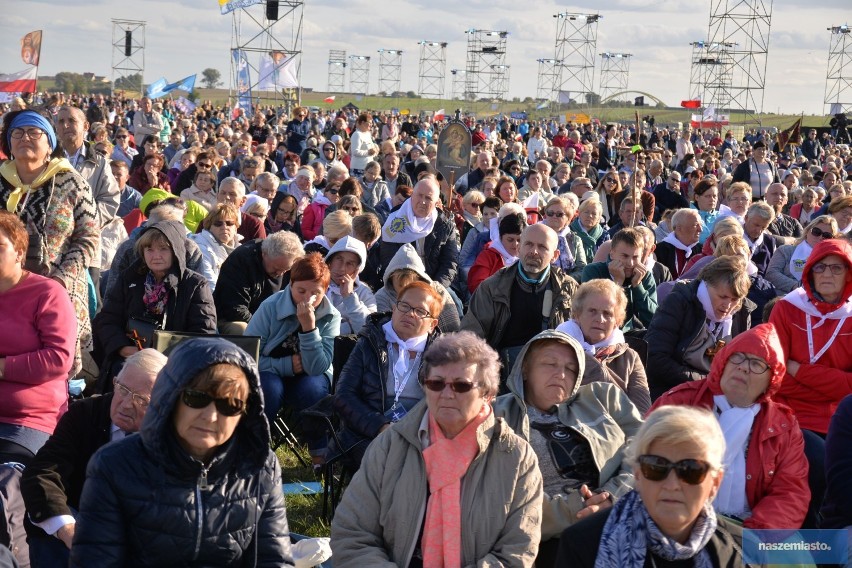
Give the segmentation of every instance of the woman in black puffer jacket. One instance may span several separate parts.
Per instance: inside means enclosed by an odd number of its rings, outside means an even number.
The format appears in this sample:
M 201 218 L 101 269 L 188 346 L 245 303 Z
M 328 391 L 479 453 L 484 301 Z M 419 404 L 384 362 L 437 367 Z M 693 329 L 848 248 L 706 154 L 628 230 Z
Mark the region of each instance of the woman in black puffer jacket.
M 257 366 L 245 352 L 222 338 L 189 339 L 175 348 L 156 381 L 139 435 L 130 436 L 101 448 L 89 462 L 71 554 L 71 566 L 125 567 L 230 566 L 274 567 L 293 566 L 279 462 L 269 447 L 269 429 L 264 414 Z

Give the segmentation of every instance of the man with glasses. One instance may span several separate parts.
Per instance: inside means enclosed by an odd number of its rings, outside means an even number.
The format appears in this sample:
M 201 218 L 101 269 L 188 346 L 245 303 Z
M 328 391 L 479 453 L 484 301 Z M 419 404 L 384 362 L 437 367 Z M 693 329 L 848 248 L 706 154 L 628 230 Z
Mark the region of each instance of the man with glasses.
M 213 174 L 213 169 L 215 154 L 215 150 L 208 150 L 197 155 L 196 161 L 185 168 L 178 176 L 175 183 L 172 187 L 172 191 L 179 195 L 184 190 L 191 187 L 197 173 L 201 171 L 207 172 Z
M 775 211 L 775 218 L 770 224 L 768 228 L 769 233 L 778 237 L 786 244 L 791 244 L 804 235 L 804 230 L 801 224 L 797 220 L 783 212 L 783 208 L 787 204 L 788 198 L 788 191 L 786 186 L 781 183 L 774 183 L 769 186 L 766 193 L 765 200 Z
M 111 160 L 120 160 L 126 163 L 129 168 L 139 152 L 134 148 L 129 145 L 129 132 L 124 128 L 117 128 L 115 135 L 115 146 L 111 155 Z
M 216 198 L 218 203 L 230 203 L 240 209 L 246 203 L 246 185 L 236 177 L 229 177 L 221 182 Z M 253 216 L 241 211 L 241 220 L 238 233 L 243 236 L 244 241 L 266 238 L 266 231 L 263 223 Z
M 666 181 L 655 186 L 652 190 L 655 200 L 654 223 L 660 223 L 663 214 L 666 210 L 688 208 L 689 204 L 686 198 L 682 195 L 680 190 L 681 180 L 681 174 L 676 171 L 672 171 L 669 175 Z
M 594 187 L 589 179 L 585 177 L 579 177 L 572 180 L 567 184 L 563 185 L 559 190 L 559 194 L 562 194 L 570 192 L 577 196 L 578 200 L 582 200 L 583 196 L 586 192 L 593 191 Z
M 91 457 L 100 447 L 138 431 L 146 412 L 157 375 L 168 359 L 153 349 L 144 349 L 127 358 L 122 369 L 114 380 L 114 391 L 103 396 L 86 398 L 73 404 L 59 422 L 53 434 L 38 452 L 21 477 L 21 490 L 27 509 L 29 522 L 25 526 L 27 530 L 31 565 L 35 568 L 67 565 L 75 529 L 75 518 L 86 476 L 86 466 Z

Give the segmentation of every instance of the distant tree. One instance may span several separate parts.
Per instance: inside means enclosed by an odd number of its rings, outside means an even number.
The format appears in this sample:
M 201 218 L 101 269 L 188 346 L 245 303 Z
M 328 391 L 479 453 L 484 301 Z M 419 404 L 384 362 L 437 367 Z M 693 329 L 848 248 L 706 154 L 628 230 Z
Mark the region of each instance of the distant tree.
M 142 91 L 142 75 L 138 73 L 116 78 L 114 88 L 116 89 L 134 91 Z
M 202 71 L 203 78 L 202 81 L 207 89 L 212 89 L 222 84 L 221 79 L 221 73 L 216 69 L 212 68 L 208 68 Z
M 601 100 L 601 96 L 599 94 L 592 92 L 585 94 L 586 104 L 593 106 L 600 105 Z
M 523 103 L 527 104 L 531 104 L 535 102 L 535 101 L 533 98 L 533 97 L 528 96 L 523 99 Z
M 55 90 L 66 93 L 89 93 L 92 89 L 92 81 L 82 74 L 69 72 L 61 72 L 56 74 L 55 79 Z
M 410 91 L 406 92 L 406 97 L 411 98 L 421 98 L 413 91 Z

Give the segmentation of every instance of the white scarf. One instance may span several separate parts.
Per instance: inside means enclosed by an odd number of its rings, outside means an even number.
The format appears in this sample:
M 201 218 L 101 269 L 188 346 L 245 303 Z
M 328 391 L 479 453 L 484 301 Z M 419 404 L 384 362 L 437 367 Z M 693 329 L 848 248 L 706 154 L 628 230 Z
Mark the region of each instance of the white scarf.
M 717 318 L 708 291 L 706 282 L 701 281 L 698 287 L 697 296 L 703 307 L 707 318 L 711 322 L 717 324 L 721 323 L 721 327 L 711 326 L 708 322 L 708 328 L 717 340 L 731 336 L 733 314 L 721 320 Z M 713 333 L 715 327 L 716 333 Z
M 393 368 L 394 375 L 400 380 L 404 377 L 408 371 L 409 363 L 409 352 L 422 353 L 425 349 L 428 336 L 424 335 L 411 338 L 407 340 L 403 340 L 397 335 L 392 326 L 392 322 L 388 321 L 382 326 L 385 336 L 386 341 L 390 344 L 398 346 L 399 354 Z
M 750 511 L 746 497 L 746 459 L 745 452 L 753 425 L 754 418 L 760 410 L 760 405 L 756 404 L 743 408 L 732 406 L 724 395 L 715 395 L 713 399 L 718 411 L 718 420 L 725 439 L 725 451 L 723 460 L 724 476 L 713 505 L 718 512 L 743 518 L 743 513 Z
M 763 231 L 760 235 L 756 240 L 752 241 L 748 234 L 744 232 L 743 236 L 747 243 L 751 252 L 754 253 L 755 249 L 761 245 L 763 241 L 765 233 Z
M 693 252 L 693 247 L 685 244 L 680 241 L 676 236 L 674 231 L 672 230 L 662 241 L 670 244 L 685 253 L 685 259 L 689 259 Z
M 564 250 L 560 250 L 560 256 L 556 262 L 563 266 L 574 266 L 575 259 L 569 242 L 568 241 L 568 236 L 571 231 L 569 224 L 566 224 L 562 231 L 557 233 L 560 239 L 564 239 L 565 243 Z
M 489 222 L 489 228 L 491 241 L 489 247 L 498 252 L 501 256 L 505 266 L 509 266 L 515 263 L 519 258 L 510 254 L 505 248 L 500 239 L 497 218 L 492 218 Z
M 579 342 L 583 348 L 583 350 L 593 356 L 597 353 L 598 349 L 625 342 L 623 333 L 616 327 L 610 336 L 595 344 L 589 344 L 585 339 L 583 332 L 575 320 L 570 319 L 558 326 L 556 330 L 567 334 Z
M 812 246 L 808 244 L 806 240 L 804 240 L 799 244 L 797 245 L 790 259 L 789 268 L 790 273 L 800 284 L 801 282 L 803 270 L 807 260 L 812 250 Z
M 736 213 L 731 208 L 723 204 L 719 206 L 717 221 L 725 217 L 730 216 L 736 218 L 742 225 L 745 221 L 744 216 Z
M 382 228 L 382 237 L 384 241 L 402 244 L 409 243 L 425 237 L 431 233 L 438 216 L 437 210 L 433 210 L 431 216 L 426 218 L 419 218 L 414 214 L 410 197 L 402 205 L 398 210 L 389 215 Z

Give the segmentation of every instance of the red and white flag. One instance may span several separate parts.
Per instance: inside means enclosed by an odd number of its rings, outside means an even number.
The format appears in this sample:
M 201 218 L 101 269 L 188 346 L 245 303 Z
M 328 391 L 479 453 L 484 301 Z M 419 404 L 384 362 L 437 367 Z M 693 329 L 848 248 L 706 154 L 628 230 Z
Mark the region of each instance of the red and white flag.
M 37 76 L 37 67 L 29 67 L 28 69 L 15 73 L 0 75 L 0 92 L 25 92 L 34 93 L 36 90 Z
M 441 108 L 443 109 L 436 110 L 433 116 L 433 121 L 441 121 L 445 119 L 445 109 Z
M 326 97 L 323 101 L 326 103 L 332 103 L 335 101 L 336 97 L 337 96 L 328 96 L 330 97 Z

